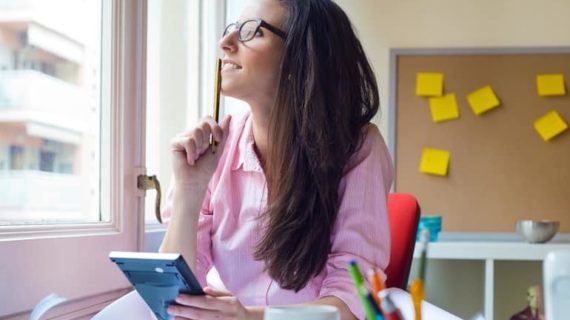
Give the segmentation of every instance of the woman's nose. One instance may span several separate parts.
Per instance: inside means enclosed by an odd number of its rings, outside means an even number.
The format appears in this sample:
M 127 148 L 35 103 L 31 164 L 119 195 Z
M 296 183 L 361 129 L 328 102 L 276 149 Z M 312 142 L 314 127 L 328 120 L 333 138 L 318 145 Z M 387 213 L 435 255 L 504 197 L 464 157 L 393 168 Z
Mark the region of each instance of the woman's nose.
M 234 52 L 237 48 L 237 31 L 235 30 L 233 31 L 228 33 L 223 36 L 222 37 L 219 41 L 219 47 L 224 51 Z

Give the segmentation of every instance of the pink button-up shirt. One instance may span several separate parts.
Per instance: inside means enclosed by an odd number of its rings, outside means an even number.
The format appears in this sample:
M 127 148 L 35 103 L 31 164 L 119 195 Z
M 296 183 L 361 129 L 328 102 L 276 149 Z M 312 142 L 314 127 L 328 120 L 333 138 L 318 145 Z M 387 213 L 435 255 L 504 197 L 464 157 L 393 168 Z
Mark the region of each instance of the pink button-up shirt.
M 232 120 L 229 135 L 216 171 L 210 183 L 199 218 L 196 276 L 202 285 L 206 285 L 206 274 L 212 267 L 216 268 L 224 285 L 246 306 L 256 306 L 303 303 L 327 296 L 335 296 L 342 300 L 359 319 L 364 319 L 364 314 L 353 283 L 347 268 L 349 261 L 355 258 L 364 274 L 371 266 L 384 270 L 388 262 L 390 251 L 390 242 L 387 212 L 387 195 L 393 180 L 394 173 L 391 159 L 381 134 L 374 124 L 367 125 L 365 139 L 362 146 L 348 161 L 339 188 L 340 205 L 336 223 L 331 238 L 332 247 L 325 268 L 299 292 L 283 289 L 263 271 L 263 261 L 256 261 L 253 257 L 253 248 L 260 239 L 263 231 L 260 227 L 258 217 L 266 208 L 267 188 L 265 176 L 255 151 L 251 126 L 252 120 L 249 113 Z M 162 214 L 168 222 L 171 214 L 171 196 Z

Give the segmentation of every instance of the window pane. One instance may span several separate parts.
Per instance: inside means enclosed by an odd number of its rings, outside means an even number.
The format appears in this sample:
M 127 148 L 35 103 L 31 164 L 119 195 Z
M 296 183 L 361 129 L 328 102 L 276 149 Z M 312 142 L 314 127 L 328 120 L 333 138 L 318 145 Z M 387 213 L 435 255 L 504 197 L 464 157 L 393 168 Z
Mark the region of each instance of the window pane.
M 156 119 L 159 119 L 158 112 L 159 87 L 160 83 L 158 80 L 160 76 L 159 72 L 160 36 L 160 17 L 161 13 L 159 0 L 149 0 L 147 6 L 147 85 L 146 83 L 147 91 L 146 104 L 147 108 L 146 115 L 146 156 L 145 154 L 147 173 L 149 175 L 157 175 L 160 183 L 164 183 L 162 176 L 159 172 L 159 164 L 160 158 L 158 149 L 159 145 L 158 139 L 160 126 Z M 156 191 L 147 191 L 145 199 L 145 223 L 156 223 L 155 212 L 155 203 Z M 165 189 L 164 185 L 160 186 Z
M 186 0 L 169 1 L 157 0 L 149 0 L 147 8 L 148 15 L 147 36 L 147 71 L 146 152 L 146 167 L 148 175 L 156 175 L 161 183 L 163 206 L 165 201 L 171 179 L 170 139 L 177 134 L 183 131 L 188 121 L 194 123 L 195 119 L 189 116 L 186 109 L 189 104 L 188 99 L 192 96 L 189 82 L 190 72 L 197 74 L 197 69 L 189 70 L 189 63 L 198 60 L 198 55 L 189 49 L 189 43 L 193 43 L 188 34 L 197 27 L 197 21 L 191 16 L 196 14 L 195 10 L 198 2 Z M 148 191 L 145 197 L 145 222 L 150 223 L 156 223 L 155 212 L 156 191 Z
M 17 225 L 96 222 L 101 221 L 99 204 L 100 130 L 101 28 L 101 0 L 0 0 L 0 102 L 0 225 Z

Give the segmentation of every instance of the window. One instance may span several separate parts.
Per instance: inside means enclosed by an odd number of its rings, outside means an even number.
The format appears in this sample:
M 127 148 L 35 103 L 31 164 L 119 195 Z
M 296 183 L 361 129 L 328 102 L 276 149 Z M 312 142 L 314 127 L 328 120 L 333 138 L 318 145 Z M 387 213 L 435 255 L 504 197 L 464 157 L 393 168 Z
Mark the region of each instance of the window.
M 171 138 L 179 133 L 192 128 L 205 116 L 211 114 L 215 63 L 216 57 L 221 57 L 218 46 L 218 41 L 225 26 L 225 16 L 226 0 L 192 1 L 176 1 L 148 0 L 147 73 L 146 151 L 146 168 L 149 175 L 157 175 L 161 184 L 164 202 L 171 180 L 171 155 L 169 146 Z M 145 219 L 147 223 L 147 230 L 163 229 L 156 225 L 155 210 L 155 191 L 149 191 L 145 201 Z M 148 248 L 156 248 L 156 244 Z M 202 15 L 208 18 L 201 19 Z
M 10 170 L 23 170 L 24 168 L 24 148 L 21 146 L 11 145 L 9 149 L 10 166 Z
M 10 145 L 10 149 L 0 149 L 0 153 L 9 152 L 10 165 L 0 180 L 0 189 L 11 189 L 16 191 L 9 193 L 0 193 L 0 225 L 42 225 L 46 223 L 95 222 L 101 217 L 99 204 L 101 139 L 100 133 L 101 95 L 101 9 L 94 15 L 79 6 L 101 7 L 101 0 L 83 0 L 79 1 L 61 0 L 34 1 L 5 0 L 0 2 L 0 65 L 7 66 L 0 74 L 0 141 Z M 77 195 L 73 200 L 74 204 L 64 203 L 60 198 L 62 194 Z M 13 64 L 12 56 L 18 57 L 19 63 Z M 68 11 L 78 12 L 72 18 Z
M 55 171 L 55 155 L 57 155 L 53 152 L 47 151 L 41 151 L 39 152 L 40 156 L 40 162 L 39 169 L 40 171 L 53 172 Z
M 217 42 L 224 24 L 225 0 L 192 0 L 170 1 L 148 0 L 2 0 L 0 4 L 0 12 L 19 9 L 34 5 L 41 21 L 24 32 L 20 30 L 8 37 L 1 27 L 5 25 L 0 19 L 0 41 L 8 39 L 13 67 L 7 71 L 20 72 L 30 85 L 21 85 L 10 72 L 0 72 L 0 166 L 0 202 L 5 201 L 0 216 L 11 206 L 27 210 L 27 219 L 20 214 L 0 221 L 0 257 L 11 257 L 8 263 L 1 263 L 0 282 L 0 319 L 17 319 L 19 313 L 28 311 L 43 297 L 54 292 L 68 299 L 68 303 L 53 314 L 65 318 L 88 318 L 96 308 L 124 293 L 130 286 L 113 264 L 107 260 L 109 251 L 156 250 L 164 229 L 153 222 L 148 225 L 145 238 L 143 220 L 144 194 L 136 188 L 134 181 L 139 174 L 157 174 L 163 183 L 163 194 L 167 192 L 170 175 L 168 143 L 173 135 L 194 125 L 204 115 L 210 112 L 211 86 L 200 83 L 213 83 L 213 58 L 217 55 Z M 36 107 L 27 114 L 36 114 L 45 104 L 41 97 L 57 96 L 55 88 L 72 88 L 80 85 L 88 101 L 85 113 L 96 126 L 79 126 L 73 121 L 55 121 L 48 124 L 40 121 L 2 122 L 2 111 L 12 108 L 13 102 L 23 102 Z M 77 26 L 100 20 L 101 60 L 92 50 L 86 58 L 96 68 L 86 68 L 76 61 L 81 55 L 75 43 L 53 37 L 49 28 L 43 28 L 43 23 L 61 23 L 47 14 L 55 10 L 63 13 L 74 12 L 73 16 L 66 14 Z M 62 56 L 14 51 L 20 45 L 33 43 L 39 39 L 57 41 L 57 47 L 43 41 L 46 51 L 59 49 Z M 58 108 L 74 111 L 70 99 L 56 99 L 60 104 L 51 104 L 56 110 L 44 114 L 56 116 Z M 11 170 L 11 146 L 22 147 L 14 151 L 22 169 Z M 144 37 L 147 30 L 147 19 L 151 20 L 160 17 L 156 28 L 148 24 L 148 38 Z M 145 80 L 150 77 L 147 87 L 158 86 L 161 90 L 145 92 Z M 55 184 L 80 187 L 56 191 Z M 154 212 L 154 197 L 147 196 L 148 202 L 152 204 L 148 212 Z M 18 184 L 24 188 L 34 192 L 22 192 L 13 187 Z M 62 131 L 61 126 L 71 126 L 77 130 Z M 13 134 L 9 137 L 1 135 L 9 128 Z M 84 181 L 96 181 L 95 187 Z M 35 94 L 25 95 L 33 88 Z M 145 39 L 148 47 L 145 58 Z M 204 62 L 211 66 L 202 68 Z
M 0 46 L 18 51 L 14 69 L 0 71 L 0 162 L 6 163 L 0 175 L 0 257 L 7 257 L 0 265 L 0 319 L 20 318 L 45 296 L 54 292 L 68 299 L 69 303 L 56 313 L 60 315 L 74 311 L 72 318 L 87 316 L 92 306 L 111 299 L 124 292 L 128 284 L 107 257 L 111 250 L 132 251 L 142 247 L 142 194 L 136 189 L 134 178 L 144 170 L 144 121 L 143 102 L 139 97 L 144 94 L 144 33 L 146 21 L 144 0 L 2 0 L 0 4 Z

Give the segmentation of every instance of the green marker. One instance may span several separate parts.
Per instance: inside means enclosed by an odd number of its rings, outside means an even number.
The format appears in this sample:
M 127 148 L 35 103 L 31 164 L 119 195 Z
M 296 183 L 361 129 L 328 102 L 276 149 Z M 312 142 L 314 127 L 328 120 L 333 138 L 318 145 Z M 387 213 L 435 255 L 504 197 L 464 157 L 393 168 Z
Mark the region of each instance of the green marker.
M 349 271 L 356 285 L 363 285 L 364 281 L 362 276 L 358 268 L 357 264 L 355 260 L 351 260 L 350 262 L 349 260 Z
M 358 295 L 361 302 L 363 306 L 366 316 L 370 320 L 376 320 L 376 315 L 373 308 L 370 304 L 369 300 L 367 299 L 367 295 L 366 290 L 364 286 L 364 281 L 362 276 L 358 268 L 357 264 L 355 260 L 350 260 L 348 269 L 355 284 Z

